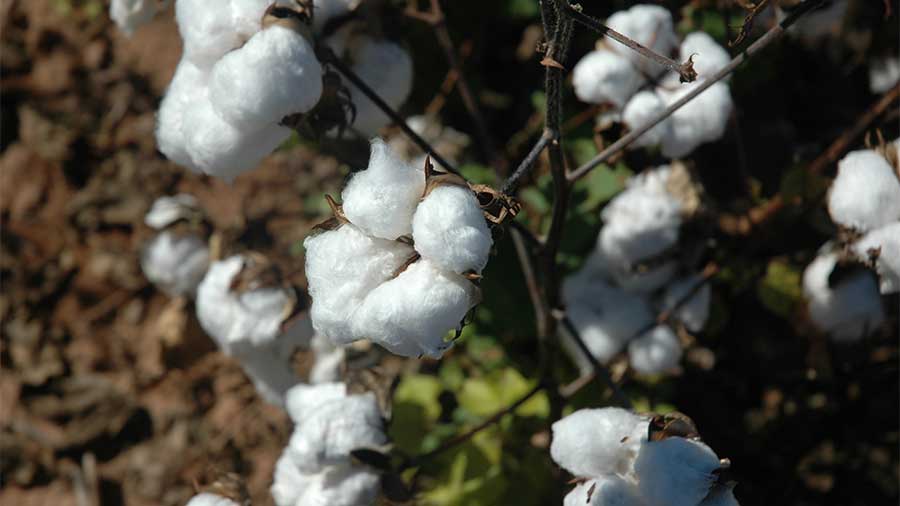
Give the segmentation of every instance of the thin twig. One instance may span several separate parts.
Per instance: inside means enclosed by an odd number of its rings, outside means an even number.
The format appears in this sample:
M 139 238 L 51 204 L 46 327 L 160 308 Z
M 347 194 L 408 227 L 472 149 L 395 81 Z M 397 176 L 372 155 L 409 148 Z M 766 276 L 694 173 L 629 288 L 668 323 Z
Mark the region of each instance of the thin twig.
M 535 314 L 536 324 L 539 336 L 546 335 L 549 323 L 549 312 L 546 306 L 532 263 L 532 258 L 527 248 L 521 231 L 514 228 L 510 232 L 523 273 L 529 295 Z
M 825 0 L 807 0 L 801 4 L 786 18 L 753 43 L 743 52 L 734 57 L 732 61 L 709 78 L 698 84 L 695 88 L 661 112 L 640 126 L 619 139 L 593 158 L 569 174 L 568 179 L 572 181 L 578 180 L 595 168 L 623 150 L 639 137 L 670 116 L 701 93 L 734 71 L 739 65 L 765 48 L 773 42 L 781 37 L 787 28 L 794 24 L 800 17 L 813 8 L 820 4 Z
M 500 192 L 504 194 L 509 195 L 515 192 L 521 179 L 529 173 L 537 161 L 539 157 L 551 139 L 549 132 L 545 130 L 532 148 L 513 173 L 504 183 L 501 188 Z

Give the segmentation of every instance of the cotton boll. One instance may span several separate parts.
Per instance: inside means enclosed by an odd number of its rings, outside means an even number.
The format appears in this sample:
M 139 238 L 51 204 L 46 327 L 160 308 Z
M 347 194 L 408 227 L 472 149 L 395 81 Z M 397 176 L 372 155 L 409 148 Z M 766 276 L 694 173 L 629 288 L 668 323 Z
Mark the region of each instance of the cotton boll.
M 712 489 L 704 500 L 700 504 L 700 506 L 739 506 L 739 504 L 733 493 L 734 484 L 717 484 Z
M 347 394 L 346 384 L 337 382 L 310 385 L 298 384 L 288 391 L 286 397 L 286 409 L 295 424 L 299 424 L 316 412 L 318 408 L 330 402 L 346 398 Z
M 900 81 L 900 58 L 891 56 L 880 59 L 874 59 L 869 62 L 869 75 L 870 91 L 874 94 L 884 94 Z
M 187 111 L 196 102 L 203 99 L 208 77 L 207 73 L 186 59 L 182 58 L 177 67 L 172 80 L 160 105 L 155 132 L 158 148 L 168 159 L 195 172 L 200 172 L 199 168 L 194 164 L 187 150 L 187 141 L 184 126 L 184 119 Z
M 315 361 L 309 373 L 309 382 L 312 384 L 318 384 L 339 381 L 340 377 L 341 367 L 344 362 L 346 353 L 344 348 L 336 346 L 326 337 L 316 333 L 311 342 L 311 347 L 315 355 Z
M 619 108 L 623 107 L 634 93 L 644 83 L 644 78 L 627 57 L 612 51 L 602 49 L 593 51 L 584 56 L 574 67 L 572 80 L 576 96 L 582 101 L 597 104 L 610 103 Z
M 880 283 L 880 290 L 882 294 L 888 294 L 900 291 L 900 221 L 869 232 L 853 244 L 853 249 L 859 258 L 865 261 L 870 257 L 869 252 L 873 250 L 880 250 L 875 265 Z
M 653 329 L 630 342 L 628 346 L 629 362 L 636 372 L 643 375 L 650 375 L 659 374 L 669 371 L 678 365 L 682 354 L 682 349 L 679 340 L 670 327 L 663 325 L 658 325 Z
M 306 250 L 306 272 L 310 295 L 312 299 L 311 316 L 314 328 L 337 344 L 349 344 L 357 339 L 351 327 L 353 315 L 366 296 L 379 285 L 390 279 L 403 264 L 414 255 L 414 250 L 404 243 L 375 238 L 366 235 L 353 225 L 347 224 L 335 230 L 308 237 L 304 243 Z
M 295 464 L 288 451 L 284 451 L 277 461 L 274 472 L 273 482 L 270 488 L 270 492 L 274 501 L 277 506 L 297 506 L 301 497 L 314 481 L 320 479 L 320 476 L 316 474 L 302 474 Z
M 478 301 L 478 291 L 471 282 L 459 275 L 441 270 L 438 266 L 426 259 L 421 259 L 411 265 L 396 278 L 384 283 L 370 293 L 354 317 L 354 334 L 360 338 L 368 338 L 396 354 L 411 357 L 427 356 L 438 359 L 453 344 L 444 340 L 444 335 L 458 327 L 468 312 Z
M 231 21 L 235 31 L 238 33 L 243 40 L 249 39 L 262 28 L 262 20 L 268 7 L 273 4 L 278 4 L 288 6 L 294 5 L 291 0 L 230 0 L 231 6 Z
M 378 40 L 360 35 L 356 44 L 351 44 L 349 58 L 353 63 L 352 70 L 389 105 L 396 110 L 403 104 L 411 91 L 413 76 L 413 67 L 410 53 L 398 45 L 388 41 Z M 390 118 L 373 102 L 367 98 L 359 88 L 348 82 L 351 97 L 356 109 L 356 117 L 351 127 L 365 137 L 374 136 L 380 129 L 390 123 Z
M 310 45 L 302 35 L 286 27 L 274 25 L 255 34 L 240 48 L 230 52 L 214 65 L 210 79 L 210 99 L 214 109 L 225 121 L 242 129 L 259 129 L 280 121 L 283 117 L 297 113 L 305 113 L 316 105 L 322 93 L 322 69 Z
M 368 169 L 355 174 L 342 192 L 342 207 L 347 218 L 364 232 L 377 237 L 391 240 L 412 233 L 412 219 L 425 188 L 424 167 L 414 167 L 401 160 L 382 139 L 373 139 Z
M 157 230 L 161 230 L 173 224 L 179 220 L 188 219 L 195 215 L 199 212 L 199 204 L 196 198 L 188 194 L 179 194 L 172 196 L 163 196 L 156 199 L 145 217 L 144 221 L 146 225 Z
M 276 406 L 284 406 L 287 392 L 300 381 L 293 369 L 290 361 L 291 353 L 284 353 L 276 343 L 253 347 L 243 346 L 235 347 L 239 350 L 233 353 L 240 362 L 243 370 L 251 381 L 257 393 L 267 402 Z
M 235 28 L 232 14 L 231 1 L 211 3 L 207 0 L 177 0 L 175 10 L 176 19 L 183 42 L 183 53 L 185 58 L 201 68 L 208 69 L 219 59 L 233 49 L 240 46 L 243 41 L 241 35 Z
M 900 220 L 900 183 L 891 166 L 884 157 L 872 150 L 862 150 L 849 153 L 838 162 L 838 173 L 832 184 L 828 199 L 828 210 L 834 223 L 863 232 Z
M 209 251 L 205 241 L 193 234 L 177 234 L 172 231 L 164 231 L 151 240 L 143 249 L 141 255 L 141 267 L 148 280 L 172 297 L 183 295 L 193 295 L 204 276 L 209 260 Z
M 655 91 L 645 90 L 634 95 L 625 107 L 622 116 L 622 121 L 630 130 L 635 130 L 662 112 L 667 107 L 663 100 Z M 671 125 L 668 121 L 664 120 L 636 139 L 630 146 L 633 148 L 649 146 L 656 146 L 662 143 L 665 138 L 670 135 Z
M 461 274 L 471 270 L 479 274 L 487 263 L 492 243 L 491 234 L 479 205 L 472 191 L 467 187 L 452 185 L 443 185 L 433 189 L 417 208 L 412 222 L 413 238 L 416 250 L 423 256 L 442 268 Z
M 713 472 L 720 467 L 719 457 L 709 447 L 700 441 L 675 437 L 671 437 L 658 441 L 643 441 L 633 467 L 639 480 L 638 485 L 641 495 L 648 504 L 659 506 L 676 506 L 697 505 L 705 498 L 717 478 Z
M 674 30 L 673 22 L 671 14 L 668 10 L 660 6 L 645 4 L 638 4 L 627 10 L 617 12 L 608 18 L 606 25 L 610 28 L 628 37 L 662 55 L 671 55 L 678 44 L 678 38 Z M 646 74 L 654 77 L 660 74 L 665 68 L 660 65 L 651 61 L 624 45 L 614 41 L 608 41 L 608 46 L 614 51 L 629 59 L 639 69 Z
M 374 506 L 380 490 L 380 479 L 379 475 L 365 468 L 355 466 L 343 465 L 336 467 L 328 468 L 321 472 L 317 479 L 310 482 L 302 497 L 294 506 L 302 505 L 327 506 Z
M 836 253 L 826 253 L 817 257 L 804 271 L 802 283 L 804 292 L 808 302 L 808 310 L 812 322 L 836 341 L 855 341 L 876 330 L 883 324 L 885 316 L 877 285 L 873 276 L 866 272 L 857 272 L 844 277 L 834 286 L 830 286 L 829 279 L 837 263 L 838 258 Z
M 579 483 L 564 499 L 563 506 L 645 506 L 640 497 L 636 485 L 615 475 L 604 475 L 594 479 Z
M 632 269 L 619 266 L 610 269 L 611 274 L 617 285 L 625 291 L 640 294 L 650 294 L 668 283 L 673 277 L 678 269 L 678 262 L 675 260 L 667 260 L 659 264 L 645 269 Z
M 694 69 L 698 75 L 698 79 L 707 79 L 730 63 L 731 58 L 727 51 L 705 32 L 692 32 L 685 37 L 680 47 L 680 59 L 683 63 L 693 56 Z
M 663 139 L 662 154 L 669 158 L 679 158 L 685 156 L 702 144 L 720 139 L 724 134 L 733 107 L 733 103 L 728 84 L 717 82 L 675 112 L 668 120 L 671 124 L 671 134 Z M 695 87 L 701 85 L 700 81 L 682 85 L 674 92 L 657 88 L 668 106 L 672 104 L 687 94 Z
M 116 24 L 126 35 L 131 36 L 136 29 L 148 22 L 156 15 L 160 6 L 159 0 L 112 0 L 110 7 L 110 17 Z
M 634 435 L 642 433 L 645 440 L 648 429 L 648 420 L 627 410 L 613 407 L 596 409 L 581 409 L 559 420 L 552 425 L 553 436 L 550 451 L 555 462 L 577 477 L 596 477 L 606 474 L 627 473 L 641 445 L 642 437 Z
M 692 275 L 674 282 L 667 287 L 660 299 L 660 310 L 665 311 L 672 311 L 679 302 L 691 292 L 694 291 L 690 298 L 674 311 L 673 316 L 684 324 L 686 328 L 692 332 L 699 332 L 704 326 L 709 316 L 711 294 L 711 290 L 708 283 L 703 282 L 702 278 L 697 275 Z
M 194 496 L 185 506 L 240 506 L 239 503 L 226 497 L 210 493 L 201 493 Z

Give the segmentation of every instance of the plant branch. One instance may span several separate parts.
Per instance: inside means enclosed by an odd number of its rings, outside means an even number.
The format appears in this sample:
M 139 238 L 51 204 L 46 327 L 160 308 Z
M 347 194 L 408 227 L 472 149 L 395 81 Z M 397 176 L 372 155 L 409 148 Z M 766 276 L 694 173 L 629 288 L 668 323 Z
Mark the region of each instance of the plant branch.
M 545 130 L 532 148 L 513 173 L 507 179 L 501 187 L 500 192 L 506 195 L 510 195 L 516 191 L 521 179 L 530 173 L 537 161 L 540 155 L 551 140 L 551 136 L 549 132 Z
M 686 95 L 646 122 L 642 125 L 619 139 L 593 158 L 568 175 L 570 181 L 578 180 L 596 167 L 621 151 L 646 132 L 670 116 L 705 90 L 731 73 L 742 63 L 761 51 L 784 34 L 785 30 L 792 25 L 807 12 L 821 3 L 825 0 L 806 0 L 795 9 L 789 16 L 758 39 L 743 52 L 734 57 L 732 61 L 712 76 L 698 85 Z

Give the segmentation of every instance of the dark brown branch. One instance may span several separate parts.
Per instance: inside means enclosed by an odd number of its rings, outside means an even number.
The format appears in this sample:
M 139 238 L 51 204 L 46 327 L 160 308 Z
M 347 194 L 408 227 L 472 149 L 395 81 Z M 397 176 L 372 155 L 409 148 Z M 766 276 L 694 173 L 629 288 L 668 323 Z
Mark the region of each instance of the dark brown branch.
M 535 314 L 536 324 L 539 337 L 548 335 L 549 321 L 549 311 L 547 307 L 533 266 L 532 257 L 527 248 L 523 236 L 522 232 L 515 228 L 510 230 L 516 251 L 518 259 L 522 269 L 528 292 Z
M 513 173 L 504 183 L 500 191 L 504 194 L 509 195 L 515 192 L 521 179 L 530 173 L 537 161 L 540 155 L 546 147 L 552 137 L 549 132 L 545 130 L 532 148 Z

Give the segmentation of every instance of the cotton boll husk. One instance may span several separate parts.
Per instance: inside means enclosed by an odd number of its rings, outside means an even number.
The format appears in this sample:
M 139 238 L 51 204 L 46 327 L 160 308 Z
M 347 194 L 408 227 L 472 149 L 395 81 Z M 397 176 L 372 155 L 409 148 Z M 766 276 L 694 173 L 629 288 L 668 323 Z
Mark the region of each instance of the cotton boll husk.
M 731 62 L 731 58 L 727 51 L 705 32 L 692 32 L 685 37 L 680 46 L 680 61 L 684 62 L 693 56 L 694 69 L 698 74 L 697 78 L 702 80 L 708 78 Z
M 869 250 L 881 249 L 875 264 L 878 275 L 881 294 L 888 294 L 900 291 L 900 221 L 869 232 L 853 244 L 853 250 L 860 259 L 865 260 L 869 259 Z
M 670 327 L 663 325 L 658 326 L 628 343 L 629 363 L 636 372 L 643 375 L 649 375 L 660 374 L 671 370 L 678 365 L 682 354 L 682 349 L 679 340 Z
M 238 502 L 232 500 L 226 497 L 210 493 L 200 493 L 189 500 L 186 506 L 240 506 Z
M 110 7 L 110 17 L 116 24 L 126 35 L 131 36 L 136 29 L 148 22 L 155 16 L 158 11 L 159 5 L 159 0 L 112 0 Z
M 487 263 L 492 244 L 491 234 L 477 200 L 470 188 L 454 185 L 443 185 L 433 189 L 416 209 L 412 224 L 413 237 L 415 248 L 420 254 L 440 267 L 461 274 L 471 270 L 480 274 Z
M 563 506 L 645 506 L 640 497 L 636 485 L 616 475 L 604 475 L 591 480 L 580 483 L 565 496 Z
M 660 310 L 665 311 L 672 311 L 678 303 L 700 284 L 702 285 L 679 307 L 674 311 L 673 316 L 684 324 L 686 328 L 692 332 L 699 332 L 704 326 L 709 316 L 711 293 L 710 285 L 704 282 L 699 275 L 692 275 L 675 281 L 667 286 L 660 298 Z
M 673 22 L 671 14 L 667 9 L 659 6 L 646 4 L 638 4 L 624 11 L 617 12 L 608 18 L 606 25 L 610 28 L 663 55 L 670 56 L 678 44 L 678 38 L 674 30 Z M 627 58 L 644 73 L 653 77 L 658 75 L 665 69 L 660 64 L 653 62 L 624 45 L 614 41 L 606 41 L 607 46 L 614 51 Z
M 734 484 L 717 484 L 712 489 L 704 500 L 700 504 L 700 506 L 739 506 L 739 504 L 733 493 Z
M 319 407 L 330 402 L 342 399 L 347 397 L 346 384 L 338 382 L 331 382 L 312 385 L 298 384 L 291 388 L 286 395 L 286 409 L 295 424 L 300 424 L 308 417 L 312 415 Z
M 634 95 L 625 107 L 622 116 L 622 121 L 630 130 L 635 130 L 660 113 L 665 109 L 666 105 L 661 97 L 655 92 L 651 90 L 645 90 Z M 643 134 L 631 144 L 632 148 L 660 145 L 666 137 L 670 135 L 671 125 L 668 121 L 664 120 Z
M 734 104 L 727 83 L 717 82 L 675 112 L 668 120 L 671 124 L 671 134 L 662 140 L 662 154 L 669 158 L 679 158 L 685 156 L 702 144 L 720 139 L 724 133 Z M 680 85 L 676 91 L 669 91 L 658 87 L 658 91 L 668 106 L 680 99 L 695 87 L 701 85 L 700 80 L 689 84 Z
M 874 94 L 882 94 L 888 91 L 900 81 L 900 58 L 891 56 L 880 59 L 874 59 L 869 62 L 869 75 L 870 91 Z
M 374 506 L 380 490 L 380 478 L 378 474 L 371 471 L 366 468 L 357 466 L 342 465 L 323 470 L 315 480 L 310 481 L 301 499 L 296 502 L 294 506 Z
M 240 33 L 236 30 L 232 14 L 231 1 L 212 3 L 207 0 L 177 0 L 175 10 L 176 19 L 183 42 L 183 56 L 201 68 L 209 69 L 220 58 L 233 49 L 240 46 L 243 41 Z
M 357 40 L 348 44 L 350 48 L 349 58 L 353 63 L 352 70 L 389 105 L 396 110 L 405 102 L 411 90 L 413 78 L 413 66 L 411 57 L 408 51 L 396 44 L 385 40 L 378 40 L 365 36 L 359 36 Z M 363 136 L 369 137 L 377 134 L 380 129 L 391 122 L 390 118 L 373 102 L 366 97 L 361 90 L 351 83 L 347 82 L 353 103 L 356 108 L 356 117 L 351 127 Z
M 412 247 L 400 242 L 370 237 L 351 224 L 346 224 L 335 230 L 308 237 L 304 242 L 306 253 L 306 272 L 310 295 L 312 299 L 311 316 L 314 328 L 337 344 L 348 344 L 358 339 L 351 328 L 354 313 L 370 291 L 391 278 L 396 271 L 415 253 Z
M 342 192 L 342 209 L 349 220 L 363 232 L 380 238 L 393 240 L 412 233 L 412 219 L 425 188 L 424 166 L 414 167 L 401 160 L 382 139 L 373 139 L 371 145 L 370 160 L 366 170 L 356 173 L 350 180 Z
M 146 278 L 170 296 L 193 295 L 204 276 L 209 262 L 209 252 L 206 242 L 194 234 L 181 235 L 171 231 L 164 231 L 152 239 L 143 249 L 141 253 L 141 266 Z
M 900 182 L 885 158 L 873 150 L 861 150 L 849 153 L 838 162 L 838 173 L 832 184 L 828 198 L 828 210 L 833 221 L 837 224 L 864 232 L 900 220 Z
M 574 67 L 572 80 L 576 96 L 583 102 L 599 104 L 610 103 L 619 108 L 623 107 L 631 96 L 644 83 L 644 78 L 625 56 L 609 50 L 602 49 L 593 51 L 584 56 Z
M 677 506 L 698 505 L 708 493 L 716 480 L 716 475 L 712 472 L 720 467 L 719 458 L 711 448 L 699 441 L 677 437 L 671 437 L 658 441 L 643 441 L 634 464 L 641 495 L 647 503 L 657 506 Z
M 155 131 L 158 148 L 168 159 L 177 164 L 195 172 L 201 172 L 201 169 L 194 164 L 187 150 L 187 138 L 185 134 L 184 123 L 186 111 L 198 101 L 203 100 L 208 78 L 207 73 L 186 59 L 182 58 L 178 65 L 158 111 Z
M 552 428 L 553 437 L 550 450 L 553 460 L 576 477 L 596 477 L 606 474 L 627 473 L 641 445 L 642 438 L 638 434 L 643 433 L 644 440 L 648 431 L 648 420 L 627 410 L 613 407 L 594 409 L 581 409 L 553 423 Z
M 459 275 L 442 270 L 432 262 L 423 258 L 412 264 L 396 278 L 382 284 L 368 295 L 354 317 L 354 333 L 360 338 L 368 338 L 396 354 L 411 357 L 426 356 L 438 359 L 453 343 L 444 340 L 445 335 L 458 327 L 468 312 L 478 301 L 478 289 L 467 279 Z
M 210 78 L 210 100 L 215 110 L 225 121 L 242 129 L 260 129 L 268 125 L 279 122 L 283 117 L 297 113 L 305 113 L 316 105 L 322 93 L 322 69 L 310 45 L 302 35 L 286 27 L 274 25 L 255 34 L 240 48 L 230 52 L 214 65 Z
M 885 318 L 882 303 L 874 277 L 868 272 L 858 272 L 846 277 L 835 287 L 829 286 L 829 277 L 836 265 L 838 258 L 836 253 L 826 253 L 818 256 L 804 271 L 802 282 L 804 293 L 807 299 L 810 318 L 814 324 L 836 341 L 855 341 L 877 330 L 883 323 Z
M 172 196 L 163 196 L 156 199 L 145 216 L 144 222 L 148 226 L 157 230 L 161 230 L 176 222 L 181 219 L 185 219 L 189 218 L 199 211 L 199 204 L 196 198 L 188 194 L 179 194 Z
M 315 356 L 315 361 L 309 373 L 309 382 L 312 384 L 318 384 L 339 381 L 340 377 L 341 367 L 345 359 L 346 352 L 344 348 L 336 346 L 326 337 L 317 333 L 312 339 L 311 346 Z

